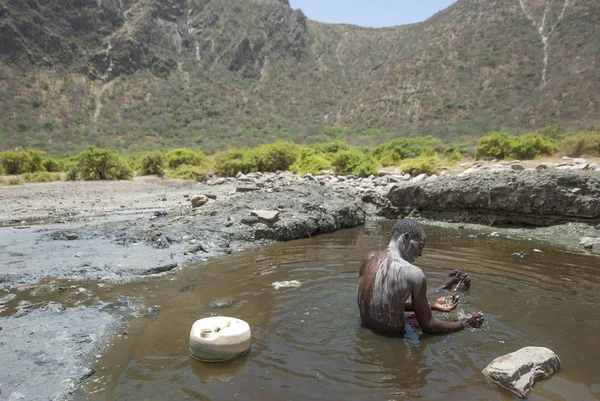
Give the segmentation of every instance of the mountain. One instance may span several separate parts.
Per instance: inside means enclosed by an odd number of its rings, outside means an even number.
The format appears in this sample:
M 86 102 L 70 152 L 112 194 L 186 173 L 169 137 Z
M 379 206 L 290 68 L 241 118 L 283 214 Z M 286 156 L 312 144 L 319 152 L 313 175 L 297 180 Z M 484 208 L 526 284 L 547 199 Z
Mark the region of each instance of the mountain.
M 280 138 L 307 142 L 345 135 L 356 144 L 380 141 L 392 135 L 430 134 L 458 141 L 468 141 L 498 126 L 523 131 L 554 125 L 570 130 L 600 123 L 600 72 L 596 65 L 600 54 L 600 2 L 593 0 L 461 0 L 423 23 L 380 29 L 318 23 L 307 19 L 301 10 L 292 10 L 287 0 L 0 0 L 0 148 L 35 147 L 58 153 L 76 150 L 88 144 L 131 149 L 197 144 L 210 150 L 226 145 L 244 146 Z

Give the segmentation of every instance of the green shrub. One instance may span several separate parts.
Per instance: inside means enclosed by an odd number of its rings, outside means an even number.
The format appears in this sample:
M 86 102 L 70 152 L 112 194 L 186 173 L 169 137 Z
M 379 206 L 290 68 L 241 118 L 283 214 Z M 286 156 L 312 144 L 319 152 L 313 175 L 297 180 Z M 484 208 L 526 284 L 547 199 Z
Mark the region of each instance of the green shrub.
M 373 154 L 383 167 L 399 165 L 402 160 L 409 158 L 413 158 L 424 155 L 432 156 L 438 152 L 444 152 L 445 146 L 441 140 L 428 136 L 420 138 L 400 138 L 383 144 L 378 146 L 374 149 Z
M 166 161 L 168 168 L 175 169 L 182 165 L 199 166 L 208 162 L 206 155 L 200 151 L 194 151 L 187 149 L 174 149 L 166 153 Z
M 331 160 L 325 155 L 321 153 L 317 153 L 313 148 L 303 148 L 300 152 L 299 156 L 294 164 L 289 167 L 291 171 L 298 174 L 307 174 L 305 173 L 318 174 L 322 170 L 327 170 L 332 168 Z
M 564 139 L 560 147 L 560 151 L 565 155 L 571 157 L 580 157 L 585 155 L 596 156 L 600 156 L 600 132 L 582 132 L 580 133 L 567 135 Z
M 133 176 L 133 172 L 129 166 L 119 158 L 115 151 L 104 149 L 90 148 L 89 150 L 81 153 L 77 156 L 77 164 L 76 171 L 79 178 L 83 180 L 118 180 L 131 179 Z
M 251 149 L 252 157 L 256 158 L 256 167 L 259 172 L 275 172 L 279 170 L 284 171 L 288 170 L 293 163 L 297 160 L 300 148 L 296 143 L 281 141 L 270 144 L 262 145 L 255 148 Z
M 372 156 L 368 156 L 356 149 L 350 149 L 339 153 L 334 156 L 332 162 L 332 166 L 336 174 L 344 175 L 348 175 L 350 174 L 363 177 L 378 173 L 378 170 L 376 161 Z
M 157 152 L 150 154 L 146 155 L 142 158 L 141 162 L 140 175 L 157 175 L 161 177 L 164 175 L 164 158 L 162 154 Z
M 67 169 L 66 173 L 65 180 L 72 181 L 74 181 L 78 180 L 79 176 L 77 167 L 75 166 L 71 166 Z
M 487 157 L 499 159 L 515 158 L 516 159 L 532 159 L 542 155 L 551 155 L 556 149 L 555 141 L 536 133 L 532 133 L 516 137 L 498 133 L 481 138 L 476 145 L 476 158 Z
M 198 166 L 185 165 L 181 165 L 176 169 L 169 172 L 169 175 L 173 178 L 187 179 L 191 180 L 202 181 L 206 181 L 208 178 L 208 173 L 206 169 L 202 167 Z
M 415 158 L 404 160 L 400 165 L 400 168 L 403 173 L 407 173 L 413 176 L 416 176 L 421 174 L 434 175 L 437 171 L 438 159 L 434 156 L 423 156 Z
M 48 118 L 44 123 L 44 129 L 45 127 L 48 131 L 52 131 L 55 130 L 58 126 L 55 120 L 50 118 Z
M 499 133 L 495 133 L 482 138 L 477 142 L 476 149 L 476 158 L 478 159 L 484 157 L 499 159 L 504 159 L 510 156 L 513 145 L 512 137 Z
M 42 162 L 42 166 L 44 171 L 49 172 L 58 172 L 62 171 L 62 167 L 60 163 L 54 159 L 50 158 L 45 158 Z
M 339 152 L 349 150 L 350 146 L 345 142 L 341 140 L 336 140 L 329 142 L 311 144 L 313 145 L 309 146 L 318 153 L 324 153 L 335 154 Z
M 533 159 L 541 155 L 550 155 L 556 151 L 556 146 L 555 141 L 536 133 L 532 133 L 517 137 L 513 141 L 513 146 L 510 157 L 517 159 Z
M 252 151 L 246 147 L 241 149 L 230 149 L 224 152 L 218 152 L 214 158 L 214 169 L 216 174 L 227 176 L 234 176 L 239 172 L 245 174 L 258 171 L 257 161 Z
M 33 173 L 26 173 L 22 175 L 23 181 L 30 183 L 51 182 L 60 180 L 61 178 L 60 174 L 48 172 L 37 172 Z
M 7 175 L 16 175 L 31 172 L 43 171 L 42 161 L 45 154 L 44 152 L 30 150 L 28 151 L 7 151 L 0 153 L 0 163 Z

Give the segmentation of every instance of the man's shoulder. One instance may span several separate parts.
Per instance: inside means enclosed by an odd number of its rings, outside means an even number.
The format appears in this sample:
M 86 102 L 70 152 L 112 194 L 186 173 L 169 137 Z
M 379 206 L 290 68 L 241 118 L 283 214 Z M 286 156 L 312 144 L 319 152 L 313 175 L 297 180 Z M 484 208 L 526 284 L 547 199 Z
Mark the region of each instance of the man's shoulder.
M 380 259 L 386 256 L 388 252 L 384 251 L 372 251 L 363 257 L 362 261 L 364 262 L 371 261 L 376 259 Z
M 422 269 L 406 261 L 403 261 L 401 269 L 405 271 L 405 276 L 412 282 L 420 285 L 425 277 L 424 273 Z

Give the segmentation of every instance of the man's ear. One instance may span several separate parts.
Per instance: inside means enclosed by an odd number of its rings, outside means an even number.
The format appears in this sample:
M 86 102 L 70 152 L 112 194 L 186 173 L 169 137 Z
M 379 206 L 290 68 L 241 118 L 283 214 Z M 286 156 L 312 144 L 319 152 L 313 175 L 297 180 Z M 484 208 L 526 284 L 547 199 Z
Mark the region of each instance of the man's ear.
M 407 248 L 410 243 L 410 237 L 408 233 L 405 233 L 400 236 L 397 241 L 398 247 L 399 249 L 403 250 L 407 249 Z

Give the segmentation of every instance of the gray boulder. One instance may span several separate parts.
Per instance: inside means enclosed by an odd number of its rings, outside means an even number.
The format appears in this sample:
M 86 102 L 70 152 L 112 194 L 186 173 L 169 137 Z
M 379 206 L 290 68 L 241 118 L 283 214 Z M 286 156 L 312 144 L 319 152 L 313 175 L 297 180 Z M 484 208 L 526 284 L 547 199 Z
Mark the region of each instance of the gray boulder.
M 209 198 L 207 196 L 203 195 L 195 195 L 191 200 L 191 204 L 193 208 L 199 207 L 205 204 L 209 201 Z
M 496 358 L 487 366 L 482 371 L 486 379 L 519 397 L 524 398 L 538 380 L 547 378 L 560 369 L 560 361 L 558 357 L 554 352 L 547 348 L 541 347 L 525 347 L 515 352 Z
M 251 212 L 251 216 L 254 216 L 260 219 L 270 223 L 276 222 L 278 219 L 279 213 L 278 211 L 260 210 L 254 210 L 252 211 Z

